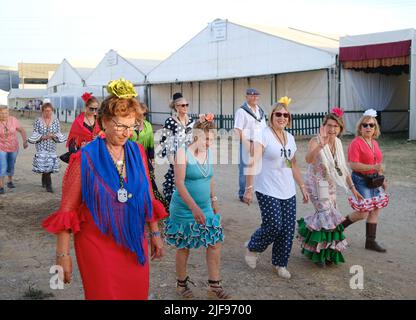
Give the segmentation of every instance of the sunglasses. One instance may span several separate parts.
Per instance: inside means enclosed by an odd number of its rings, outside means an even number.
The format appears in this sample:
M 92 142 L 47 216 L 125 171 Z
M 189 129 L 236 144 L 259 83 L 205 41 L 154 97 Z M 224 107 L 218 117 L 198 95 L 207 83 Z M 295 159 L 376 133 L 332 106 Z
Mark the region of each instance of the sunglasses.
M 180 107 L 188 107 L 189 106 L 188 102 L 187 104 L 178 104 L 175 106 Z
M 98 112 L 98 108 L 89 107 L 89 110 L 92 112 Z
M 272 114 L 275 115 L 277 117 L 282 117 L 282 116 L 287 119 L 291 116 L 290 115 L 289 113 L 275 112 Z
M 364 128 L 369 128 L 367 127 L 374 128 L 375 126 L 375 124 L 373 123 L 363 123 L 362 126 Z

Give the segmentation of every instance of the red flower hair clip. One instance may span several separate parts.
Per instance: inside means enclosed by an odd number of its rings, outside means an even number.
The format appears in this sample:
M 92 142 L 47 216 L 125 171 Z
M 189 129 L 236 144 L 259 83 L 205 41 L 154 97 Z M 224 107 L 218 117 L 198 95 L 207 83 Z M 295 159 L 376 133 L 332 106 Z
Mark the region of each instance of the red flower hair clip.
M 84 103 L 85 103 L 92 97 L 92 93 L 86 92 L 80 97 L 83 99 Z
M 337 116 L 337 117 L 342 118 L 344 114 L 344 111 L 342 109 L 338 107 L 334 107 L 331 111 L 331 113 Z

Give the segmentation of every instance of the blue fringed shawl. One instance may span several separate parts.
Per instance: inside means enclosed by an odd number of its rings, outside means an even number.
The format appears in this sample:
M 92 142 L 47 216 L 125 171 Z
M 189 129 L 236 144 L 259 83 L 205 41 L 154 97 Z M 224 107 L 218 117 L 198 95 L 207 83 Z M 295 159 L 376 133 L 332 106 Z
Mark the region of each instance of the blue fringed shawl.
M 144 233 L 144 228 L 146 217 L 151 218 L 152 212 L 152 206 L 149 191 L 149 186 L 139 147 L 135 142 L 127 141 L 125 145 L 125 154 L 126 172 L 128 180 L 123 182 L 125 190 L 133 196 L 125 203 L 120 203 L 117 199 L 117 192 L 120 187 L 119 175 L 104 141 L 101 137 L 97 138 L 81 149 L 82 199 L 91 213 L 96 225 L 103 234 L 112 236 L 116 243 L 136 254 L 139 262 L 143 265 L 146 261 L 145 252 L 143 247 Z

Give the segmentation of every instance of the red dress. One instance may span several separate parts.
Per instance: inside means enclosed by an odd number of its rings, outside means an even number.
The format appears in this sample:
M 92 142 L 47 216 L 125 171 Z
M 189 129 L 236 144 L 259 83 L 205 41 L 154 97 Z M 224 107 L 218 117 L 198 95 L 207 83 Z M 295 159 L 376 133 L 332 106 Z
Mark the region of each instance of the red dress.
M 74 243 L 77 261 L 84 287 L 85 299 L 102 300 L 148 300 L 149 280 L 149 269 L 148 258 L 144 265 L 139 264 L 135 254 L 120 246 L 109 236 L 102 234 L 96 225 L 89 210 L 81 200 L 81 151 L 72 155 L 70 163 L 63 179 L 61 204 L 59 210 L 44 220 L 42 226 L 49 232 L 56 234 L 64 230 L 68 230 L 74 233 Z M 162 204 L 152 197 L 153 217 L 151 221 L 155 221 L 165 218 L 167 214 Z M 151 185 L 144 148 L 139 144 L 141 155 L 147 174 L 150 190 Z M 147 237 L 143 237 L 143 246 L 148 257 Z M 152 189 L 149 195 L 153 195 Z

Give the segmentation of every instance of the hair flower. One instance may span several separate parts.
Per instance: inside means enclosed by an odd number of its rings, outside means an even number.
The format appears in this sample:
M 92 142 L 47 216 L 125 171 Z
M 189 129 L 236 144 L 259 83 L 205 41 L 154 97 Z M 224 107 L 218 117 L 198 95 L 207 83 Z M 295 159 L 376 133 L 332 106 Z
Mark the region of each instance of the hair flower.
M 330 113 L 334 114 L 335 115 L 340 118 L 342 118 L 344 114 L 344 110 L 343 112 L 342 108 L 338 107 L 334 107 L 331 111 Z
M 212 113 L 208 113 L 206 114 L 200 114 L 199 117 L 199 121 L 202 123 L 207 121 L 208 122 L 212 122 L 214 119 L 214 115 Z
M 85 104 L 92 96 L 92 93 L 86 92 L 81 96 L 81 97 Z
M 369 109 L 365 111 L 363 115 L 364 116 L 370 116 L 375 118 L 376 116 L 377 118 L 377 111 L 373 109 Z
M 113 80 L 109 82 L 107 86 L 107 90 L 109 94 L 117 96 L 118 98 L 122 98 L 126 99 L 133 98 L 137 96 L 137 94 L 132 83 L 131 82 L 124 79 L 125 78 L 121 78 L 118 80 Z
M 292 99 L 286 96 L 283 97 L 281 97 L 278 101 L 278 103 L 280 103 L 286 106 L 287 108 L 291 102 Z

